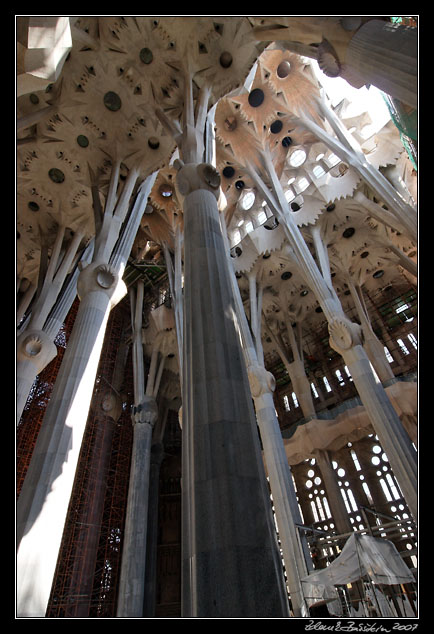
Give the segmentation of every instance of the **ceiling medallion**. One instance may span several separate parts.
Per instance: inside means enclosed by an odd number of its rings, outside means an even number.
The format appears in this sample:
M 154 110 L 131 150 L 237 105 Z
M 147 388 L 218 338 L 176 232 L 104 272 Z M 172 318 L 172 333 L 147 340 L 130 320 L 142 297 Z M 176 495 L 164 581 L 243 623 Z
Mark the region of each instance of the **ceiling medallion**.
M 104 96 L 104 106 L 111 111 L 118 111 L 121 107 L 122 103 L 120 98 L 115 92 L 111 91 L 108 91 Z
M 86 147 L 89 145 L 89 141 L 88 138 L 84 135 L 78 135 L 76 139 L 77 142 L 80 147 Z
M 150 64 L 153 60 L 153 55 L 152 51 L 148 48 L 144 47 L 146 48 L 141 49 L 140 53 L 139 54 L 140 60 L 145 64 Z
M 63 183 L 65 179 L 65 175 L 64 174 L 60 169 L 56 168 L 51 168 L 48 173 L 49 176 L 51 180 L 55 183 Z

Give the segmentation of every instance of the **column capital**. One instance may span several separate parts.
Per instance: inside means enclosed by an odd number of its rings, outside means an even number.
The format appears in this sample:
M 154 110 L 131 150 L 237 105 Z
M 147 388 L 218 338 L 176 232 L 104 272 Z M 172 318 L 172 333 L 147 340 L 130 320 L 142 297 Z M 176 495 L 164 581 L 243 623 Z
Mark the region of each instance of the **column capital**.
M 247 367 L 248 376 L 252 397 L 257 398 L 265 394 L 274 392 L 276 384 L 275 378 L 272 373 L 268 371 L 262 366 L 258 364 L 252 364 Z
M 42 330 L 25 331 L 17 338 L 17 362 L 29 361 L 33 363 L 37 374 L 44 369 L 49 362 L 57 355 L 57 348 L 50 336 Z
M 357 345 L 363 345 L 363 332 L 360 325 L 350 321 L 344 316 L 337 316 L 330 321 L 328 327 L 330 338 L 330 346 L 340 354 Z
M 157 420 L 158 416 L 158 409 L 156 401 L 154 397 L 148 396 L 144 396 L 142 401 L 137 405 L 133 405 L 131 416 L 133 425 L 138 424 L 148 424 L 153 428 Z
M 214 166 L 208 163 L 198 163 L 184 164 L 179 158 L 173 163 L 178 171 L 176 179 L 176 188 L 180 203 L 187 196 L 194 191 L 201 189 L 207 190 L 213 194 L 218 201 L 220 192 L 220 184 L 221 180 L 220 175 Z
M 109 297 L 112 309 L 126 293 L 126 288 L 124 283 L 120 277 L 118 272 L 113 266 L 106 262 L 102 261 L 97 261 L 89 264 L 81 269 L 77 282 L 77 293 L 80 299 L 89 293 L 98 291 L 103 292 Z

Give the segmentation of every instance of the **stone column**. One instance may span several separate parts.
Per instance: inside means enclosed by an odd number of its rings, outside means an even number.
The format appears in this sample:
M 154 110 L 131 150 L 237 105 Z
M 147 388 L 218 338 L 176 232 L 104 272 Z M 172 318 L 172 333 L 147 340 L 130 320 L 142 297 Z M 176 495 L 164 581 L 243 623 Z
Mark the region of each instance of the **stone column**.
M 361 287 L 356 287 L 348 274 L 347 279 L 348 287 L 351 293 L 361 325 L 363 336 L 363 346 L 381 382 L 384 383 L 394 378 L 394 374 L 386 357 L 383 344 L 379 340 L 373 331 L 363 298 Z
M 361 327 L 357 324 L 349 321 L 340 304 L 325 282 L 297 226 L 291 217 L 283 191 L 269 156 L 263 153 L 263 164 L 272 185 L 273 194 L 251 166 L 249 171 L 259 189 L 280 220 L 290 245 L 293 249 L 301 272 L 307 283 L 317 297 L 328 323 L 331 347 L 341 354 L 349 370 L 364 406 L 389 460 L 411 512 L 416 520 L 418 507 L 417 499 L 417 463 L 416 454 L 411 441 L 378 378 L 374 373 L 370 362 L 362 346 Z
M 143 616 L 143 610 L 145 583 L 146 551 L 151 453 L 152 431 L 158 417 L 158 409 L 156 401 L 160 372 L 156 373 L 159 353 L 157 340 L 151 356 L 151 360 L 145 393 L 142 335 L 142 318 L 144 287 L 143 281 L 139 281 L 135 301 L 131 292 L 131 308 L 133 316 L 133 357 L 135 402 L 132 414 L 132 421 L 134 428 L 128 495 L 118 599 L 117 616 L 123 618 L 139 618 Z M 164 358 L 159 368 L 163 369 Z
M 17 424 L 18 424 L 32 385 L 36 377 L 57 354 L 57 349 L 52 338 L 45 331 L 44 327 L 49 313 L 56 301 L 83 236 L 83 232 L 77 231 L 65 253 L 60 254 L 66 227 L 59 226 L 55 242 L 53 246 L 51 256 L 39 294 L 33 306 L 31 316 L 23 332 L 19 334 L 17 341 Z
M 176 183 L 184 197 L 184 250 L 185 256 L 184 311 L 183 432 L 183 452 L 182 497 L 183 502 L 182 549 L 183 566 L 182 613 L 184 618 L 276 618 L 289 616 L 280 560 L 248 381 L 236 326 L 236 314 L 216 199 L 220 181 L 219 176 L 211 165 L 189 165 L 181 166 Z
M 381 20 L 370 20 L 359 28 L 349 43 L 346 53 L 345 63 L 359 73 L 367 84 L 372 84 L 384 92 L 396 98 L 413 107 L 417 108 L 418 83 L 418 28 L 395 25 Z
M 221 218 L 234 298 L 244 357 L 247 369 L 252 397 L 254 402 L 257 421 L 260 431 L 264 455 L 273 502 L 293 612 L 295 617 L 307 616 L 308 610 L 303 593 L 300 579 L 313 569 L 310 553 L 305 534 L 298 532 L 297 525 L 303 524 L 290 468 L 287 458 L 281 432 L 274 405 L 273 392 L 275 388 L 275 380 L 273 375 L 265 369 L 264 364 L 262 344 L 260 337 L 260 301 L 257 306 L 256 317 L 251 319 L 253 332 L 257 334 L 254 342 L 248 325 L 240 292 L 229 255 L 230 249 L 223 215 Z M 256 285 L 250 275 L 250 303 L 256 305 Z
M 78 281 L 78 292 L 81 302 L 70 338 L 47 409 L 17 505 L 17 615 L 23 617 L 44 617 L 50 592 L 78 458 L 106 326 L 111 306 L 119 299 L 120 286 L 118 276 L 105 263 L 95 262 L 82 271 Z
M 158 415 L 158 411 L 155 398 L 151 396 L 144 396 L 142 402 L 134 407 L 132 417 L 134 428 L 133 445 L 128 493 L 127 512 L 125 521 L 124 540 L 118 598 L 117 618 L 142 618 L 143 610 L 145 574 L 147 525 L 152 430 Z
M 335 525 L 338 533 L 342 534 L 347 533 L 352 531 L 352 527 L 342 496 L 335 472 L 332 466 L 329 454 L 326 450 L 316 450 L 315 455 L 323 480 Z
M 417 241 L 418 232 L 417 225 L 417 210 L 406 202 L 381 172 L 368 162 L 360 146 L 341 121 L 325 101 L 321 100 L 318 105 L 320 112 L 330 125 L 337 137 L 333 136 L 312 120 L 305 117 L 300 119 L 303 126 L 309 130 L 328 147 L 343 161 L 354 168 L 360 176 L 371 188 L 379 199 L 386 203 L 389 213 L 381 215 L 387 218 L 393 217 L 395 221 L 401 225 L 410 239 Z
M 25 617 L 44 617 L 49 596 L 85 425 L 92 394 L 96 372 L 110 310 L 125 294 L 125 286 L 121 279 L 124 264 L 131 249 L 131 241 L 120 239 L 118 247 L 114 249 L 129 204 L 133 186 L 139 171 L 132 169 L 118 201 L 113 193 L 116 189 L 118 171 L 114 169 L 103 221 L 95 242 L 94 260 L 82 270 L 78 278 L 77 291 L 81 301 L 74 325 L 37 441 L 17 505 L 17 615 Z M 140 195 L 147 197 L 146 186 L 151 187 L 155 174 L 144 182 L 127 222 L 129 228 L 145 210 Z M 111 253 L 112 263 L 108 262 Z

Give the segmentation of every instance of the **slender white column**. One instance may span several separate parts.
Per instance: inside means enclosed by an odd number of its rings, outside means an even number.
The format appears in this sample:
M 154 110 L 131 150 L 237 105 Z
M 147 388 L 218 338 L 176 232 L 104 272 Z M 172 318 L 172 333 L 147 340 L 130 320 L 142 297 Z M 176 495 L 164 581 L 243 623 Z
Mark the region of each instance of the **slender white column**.
M 44 617 L 49 597 L 71 491 L 86 421 L 106 325 L 110 310 L 111 300 L 118 285 L 115 275 L 109 273 L 103 265 L 97 263 L 86 268 L 82 273 L 87 279 L 78 282 L 86 281 L 90 287 L 83 295 L 80 306 L 43 422 L 17 505 L 17 615 L 23 617 Z M 98 272 L 102 277 L 103 287 L 98 281 Z
M 304 117 L 300 118 L 301 124 L 312 132 L 342 160 L 352 166 L 383 202 L 387 204 L 390 213 L 394 215 L 397 222 L 403 226 L 408 236 L 413 240 L 417 240 L 417 212 L 412 206 L 407 204 L 400 195 L 379 170 L 370 165 L 360 147 L 336 115 L 322 99 L 319 103 L 320 110 L 338 137 L 334 137 L 313 121 Z
M 17 505 L 17 612 L 23 616 L 44 617 L 49 597 L 78 458 L 106 326 L 110 310 L 127 292 L 120 273 L 128 255 L 125 249 L 132 248 L 128 240 L 121 240 L 112 258 L 115 267 L 107 261 L 117 239 L 116 230 L 110 227 L 110 216 L 118 230 L 125 215 L 128 204 L 127 198 L 138 172 L 132 169 L 133 176 L 127 181 L 117 204 L 112 208 L 107 208 L 100 231 L 95 242 L 94 261 L 81 271 L 78 279 L 77 290 L 81 301 L 74 325 L 37 441 Z M 143 201 L 138 197 L 128 220 L 128 225 L 137 223 L 137 216 L 142 216 L 144 209 Z M 150 186 L 151 176 L 143 183 Z M 128 229 L 123 233 L 132 239 Z
M 146 388 L 144 384 L 144 365 L 142 335 L 142 318 L 144 287 L 143 281 L 138 281 L 135 302 L 133 291 L 131 295 L 131 304 L 133 331 L 134 405 L 132 416 L 134 431 L 127 505 L 118 600 L 117 616 L 124 618 L 139 618 L 143 616 L 147 551 L 147 536 L 149 491 L 151 460 L 152 432 L 158 417 L 158 410 L 156 399 L 164 366 L 164 356 L 161 360 L 157 370 L 159 351 L 159 341 L 157 337 L 152 353 Z
M 56 301 L 83 236 L 81 231 L 76 232 L 64 256 L 60 259 L 60 252 L 66 227 L 60 226 L 57 235 L 50 260 L 40 292 L 32 309 L 32 314 L 24 329 L 17 338 L 17 364 L 16 368 L 17 382 L 17 405 L 16 412 L 18 424 L 32 385 L 36 377 L 57 354 L 57 349 L 51 336 L 44 332 L 44 325 L 49 313 Z
M 306 572 L 313 568 L 305 535 L 298 532 L 296 525 L 302 523 L 300 511 L 278 421 L 276 414 L 273 397 L 275 382 L 273 375 L 265 370 L 262 357 L 258 356 L 248 325 L 239 288 L 229 256 L 229 245 L 223 216 L 221 216 L 232 287 L 244 357 L 248 373 L 252 397 L 254 401 L 257 420 L 261 435 L 265 460 L 275 512 L 293 611 L 295 617 L 306 616 L 308 612 L 300 580 Z M 251 281 L 251 292 L 255 295 L 256 289 Z M 262 345 L 256 339 L 256 343 L 262 349 Z
M 361 288 L 356 288 L 350 276 L 346 275 L 347 283 L 353 299 L 360 322 L 364 337 L 363 346 L 381 382 L 384 383 L 394 378 L 394 374 L 386 357 L 383 344 L 379 341 L 372 328 L 368 314 L 364 305 Z
M 329 325 L 330 344 L 343 358 L 350 371 L 352 378 L 374 428 L 387 455 L 402 492 L 415 519 L 418 511 L 417 496 L 417 456 L 411 441 L 378 378 L 374 373 L 369 360 L 361 344 L 361 327 L 347 319 L 340 304 L 327 286 L 299 230 L 289 212 L 288 205 L 270 159 L 267 155 L 263 155 L 263 163 L 272 184 L 273 195 L 253 168 L 249 170 L 258 187 L 271 207 L 279 217 L 290 245 L 294 250 L 298 263 L 307 283 L 315 294 L 322 308 Z

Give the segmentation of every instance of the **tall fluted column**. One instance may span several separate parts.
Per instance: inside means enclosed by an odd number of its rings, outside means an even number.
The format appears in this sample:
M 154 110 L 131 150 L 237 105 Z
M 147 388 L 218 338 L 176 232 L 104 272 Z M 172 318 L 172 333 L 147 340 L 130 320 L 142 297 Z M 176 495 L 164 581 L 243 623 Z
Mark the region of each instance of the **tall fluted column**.
M 362 76 L 366 84 L 372 84 L 384 92 L 396 98 L 413 107 L 417 107 L 418 85 L 418 28 L 396 25 L 380 20 L 368 20 L 355 34 L 348 45 L 345 62 Z
M 192 75 L 186 69 L 183 125 L 169 120 L 162 111 L 156 111 L 165 128 L 176 139 L 182 160 L 174 162 L 178 172 L 176 183 L 178 199 L 183 202 L 184 222 L 184 322 L 182 388 L 183 397 L 182 488 L 182 617 L 226 618 L 289 617 L 287 599 L 249 387 L 236 324 L 236 315 L 226 252 L 217 203 L 221 179 L 212 165 L 202 163 L 205 150 L 204 137 L 210 86 L 206 84 L 201 88 L 194 108 Z
M 182 554 L 183 562 L 182 617 L 227 618 L 276 618 L 288 616 L 288 608 L 268 493 L 247 376 L 236 326 L 236 316 L 227 261 L 215 193 L 219 186 L 219 177 L 210 165 L 185 165 L 178 174 L 178 185 L 184 196 L 185 265 L 184 290 L 185 303 L 184 326 L 183 420 L 183 537 Z
M 295 617 L 307 616 L 308 612 L 300 580 L 313 566 L 305 535 L 297 531 L 297 524 L 301 525 L 302 521 L 291 473 L 286 454 L 273 400 L 273 392 L 275 388 L 275 378 L 264 367 L 262 344 L 260 337 L 260 305 L 257 306 L 256 317 L 251 319 L 253 333 L 257 333 L 254 343 L 246 318 L 238 284 L 230 262 L 231 282 L 245 361 L 249 378 L 250 388 L 254 403 L 257 421 L 260 431 L 264 455 L 273 502 L 293 612 Z M 250 303 L 256 305 L 256 286 L 250 277 Z M 224 237 L 228 261 L 229 261 L 229 246 L 224 226 Z M 223 215 L 221 219 L 224 225 Z

